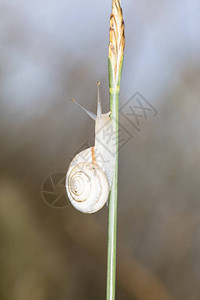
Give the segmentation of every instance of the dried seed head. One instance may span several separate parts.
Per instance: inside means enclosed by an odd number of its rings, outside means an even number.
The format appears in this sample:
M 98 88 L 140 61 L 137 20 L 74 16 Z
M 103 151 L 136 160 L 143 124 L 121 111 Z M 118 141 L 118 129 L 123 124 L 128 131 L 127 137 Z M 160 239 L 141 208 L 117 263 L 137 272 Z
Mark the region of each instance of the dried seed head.
M 115 81 L 117 81 L 120 70 L 122 66 L 124 51 L 125 44 L 124 25 L 122 10 L 120 5 L 120 1 L 118 0 L 113 0 L 112 5 L 112 11 L 110 19 L 109 43 L 109 57 L 112 68 Z

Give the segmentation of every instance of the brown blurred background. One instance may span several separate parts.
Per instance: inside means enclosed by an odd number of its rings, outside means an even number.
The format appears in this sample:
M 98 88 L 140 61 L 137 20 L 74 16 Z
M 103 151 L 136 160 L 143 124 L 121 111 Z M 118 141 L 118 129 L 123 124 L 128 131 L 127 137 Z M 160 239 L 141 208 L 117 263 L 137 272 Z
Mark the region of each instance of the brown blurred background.
M 108 32 L 111 1 L 88 1 L 87 5 L 82 1 L 48 1 L 18 0 L 10 2 L 2 0 L 0 4 L 0 141 L 1 150 L 0 165 L 0 300 L 105 299 L 107 236 L 107 206 L 94 215 L 84 215 L 75 210 L 67 201 L 61 181 L 74 154 L 87 143 L 93 145 L 94 123 L 69 100 L 73 96 L 95 113 L 96 107 L 96 80 L 102 81 L 101 92 L 105 112 L 109 110 L 107 66 Z M 120 150 L 119 165 L 117 290 L 116 299 L 163 300 L 167 299 L 200 300 L 200 206 L 199 202 L 200 188 L 200 145 L 199 132 L 200 106 L 199 101 L 200 59 L 200 21 L 197 14 L 200 8 L 200 1 L 131 1 L 122 1 L 126 28 L 126 48 L 121 91 L 120 107 L 138 91 L 157 111 L 156 117 L 150 110 L 146 119 L 143 114 L 139 119 L 139 132 L 120 114 L 121 125 L 133 136 Z M 49 181 L 52 177 L 57 190 L 45 199 L 43 191 L 52 187 Z M 57 196 L 64 195 L 60 203 L 54 202 Z

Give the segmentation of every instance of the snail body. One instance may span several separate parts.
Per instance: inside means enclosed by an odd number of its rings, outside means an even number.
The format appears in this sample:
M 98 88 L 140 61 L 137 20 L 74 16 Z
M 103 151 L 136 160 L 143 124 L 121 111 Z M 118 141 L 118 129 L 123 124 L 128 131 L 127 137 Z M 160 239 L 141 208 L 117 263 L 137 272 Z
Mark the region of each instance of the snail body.
M 110 118 L 111 112 L 102 115 L 100 95 L 99 94 L 99 82 L 97 82 L 97 115 L 95 115 L 73 99 L 72 101 L 79 105 L 86 113 L 95 120 L 95 146 L 89 148 L 82 151 L 75 156 L 71 162 L 68 169 L 66 179 L 66 188 L 69 199 L 72 205 L 78 210 L 88 214 L 93 213 L 101 209 L 107 201 L 112 184 L 112 177 L 115 159 L 113 137 L 113 126 Z

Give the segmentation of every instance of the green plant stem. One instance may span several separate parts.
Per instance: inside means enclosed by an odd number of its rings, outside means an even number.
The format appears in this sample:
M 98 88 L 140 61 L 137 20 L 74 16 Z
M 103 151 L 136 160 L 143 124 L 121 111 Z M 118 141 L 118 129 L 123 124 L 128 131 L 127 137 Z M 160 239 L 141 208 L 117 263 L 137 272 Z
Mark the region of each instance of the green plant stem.
M 119 102 L 119 98 L 120 84 L 123 62 L 125 42 L 124 27 L 123 15 L 119 0 L 112 0 L 112 12 L 110 18 L 109 42 L 108 55 L 109 86 L 110 98 L 110 105 L 111 115 L 113 126 L 113 130 L 115 137 L 115 161 L 113 173 L 112 187 L 111 190 L 108 203 L 108 242 L 107 265 L 107 287 L 106 300 L 115 300 L 116 272 L 116 263 L 117 229 L 117 205 L 118 183 L 118 132 Z
M 112 112 L 113 128 L 114 132 L 116 132 L 116 155 L 115 166 L 113 175 L 113 179 L 112 188 L 109 199 L 108 210 L 108 243 L 107 264 L 107 300 L 115 300 L 116 271 L 116 250 L 117 228 L 117 204 L 118 182 L 118 120 L 119 96 L 119 92 L 110 92 L 110 108 Z

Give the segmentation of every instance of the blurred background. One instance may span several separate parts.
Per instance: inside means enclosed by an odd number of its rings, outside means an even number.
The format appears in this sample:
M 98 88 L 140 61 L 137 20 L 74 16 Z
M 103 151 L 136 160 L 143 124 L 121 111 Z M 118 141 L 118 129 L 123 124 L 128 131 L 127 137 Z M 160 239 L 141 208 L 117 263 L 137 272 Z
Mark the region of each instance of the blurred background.
M 9 1 L 1 0 L 0 8 L 0 186 L 0 300 L 105 299 L 107 238 L 107 206 L 94 215 L 83 215 L 70 205 L 64 192 L 63 179 L 71 159 L 78 150 L 94 143 L 94 122 L 69 100 L 72 96 L 92 111 L 96 112 L 96 81 L 100 79 L 104 113 L 109 110 L 107 63 L 109 20 L 111 9 L 111 1 L 88 1 L 72 0 L 30 1 L 21 0 Z M 120 97 L 120 107 L 128 108 L 132 105 L 138 115 L 138 129 L 130 123 L 123 108 L 120 114 L 120 127 L 126 129 L 131 138 L 120 148 L 119 165 L 117 287 L 117 299 L 161 300 L 166 299 L 195 300 L 200 299 L 200 206 L 199 202 L 200 188 L 200 147 L 199 130 L 200 108 L 199 98 L 200 90 L 200 32 L 200 1 L 149 0 L 139 1 L 123 0 L 122 4 L 126 28 L 126 47 Z M 137 91 L 148 111 L 146 117 L 138 107 L 137 97 L 132 97 Z

